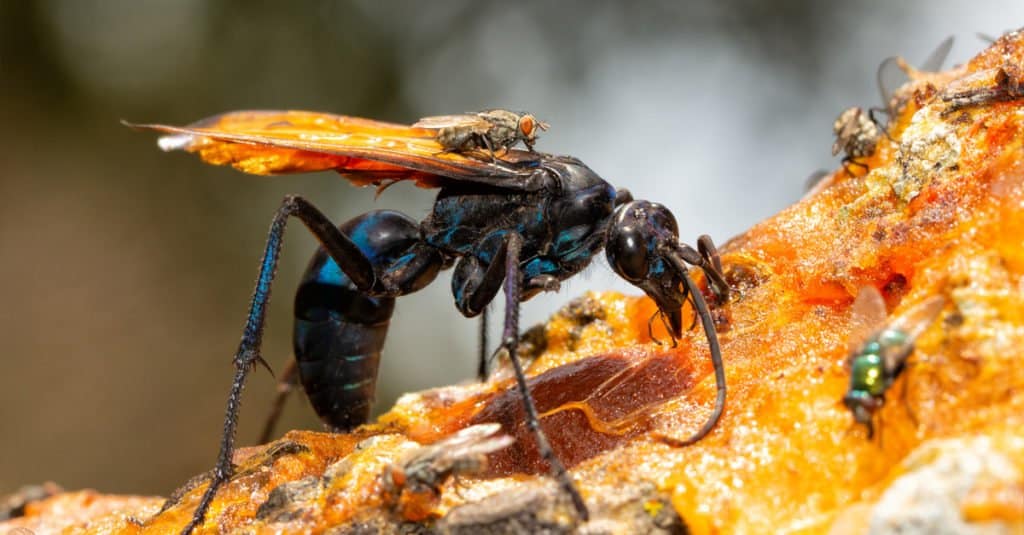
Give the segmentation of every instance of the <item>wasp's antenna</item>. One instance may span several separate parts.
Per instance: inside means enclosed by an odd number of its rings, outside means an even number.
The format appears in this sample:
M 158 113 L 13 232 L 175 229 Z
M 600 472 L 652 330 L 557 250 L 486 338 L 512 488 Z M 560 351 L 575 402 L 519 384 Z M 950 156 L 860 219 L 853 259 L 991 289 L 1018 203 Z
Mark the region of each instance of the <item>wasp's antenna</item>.
M 684 258 L 685 252 L 679 244 L 675 244 L 666 256 L 671 265 L 678 271 L 686 288 L 693 300 L 697 313 L 701 320 L 708 342 L 715 373 L 716 385 L 716 400 L 714 409 L 704 425 L 693 435 L 687 439 L 681 440 L 664 436 L 658 438 L 673 446 L 685 446 L 695 443 L 700 440 L 712 430 L 718 422 L 724 409 L 726 398 L 726 384 L 720 347 L 712 316 L 700 290 L 688 275 L 688 269 Z

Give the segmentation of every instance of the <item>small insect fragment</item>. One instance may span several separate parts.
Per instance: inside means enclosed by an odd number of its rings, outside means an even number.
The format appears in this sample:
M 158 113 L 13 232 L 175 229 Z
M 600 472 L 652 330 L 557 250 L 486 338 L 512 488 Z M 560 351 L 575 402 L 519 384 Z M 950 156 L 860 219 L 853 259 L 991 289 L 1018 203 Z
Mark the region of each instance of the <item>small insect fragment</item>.
M 942 100 L 949 103 L 948 107 L 941 113 L 945 116 L 964 108 L 1020 99 L 1024 98 L 1024 74 L 1021 69 L 1013 65 L 1008 64 L 1001 67 L 983 70 L 972 74 L 951 83 L 941 95 Z
M 932 73 L 941 70 L 954 44 L 954 36 L 949 36 L 939 44 L 917 69 L 912 66 L 901 57 L 897 56 L 888 57 L 880 63 L 876 75 L 876 80 L 884 109 L 885 113 L 891 118 L 896 116 L 904 103 L 894 98 L 894 94 L 897 88 L 905 83 L 912 77 L 916 78 L 925 73 Z
M 832 148 L 832 156 L 837 155 L 841 152 L 845 154 L 842 160 L 843 167 L 849 172 L 848 166 L 853 165 L 862 167 L 866 170 L 868 166 L 855 160 L 872 155 L 875 151 L 878 142 L 882 135 L 882 130 L 870 112 L 866 112 L 858 107 L 851 107 L 840 114 L 834 123 L 833 128 L 836 138 Z
M 496 423 L 487 423 L 468 427 L 443 440 L 415 449 L 398 464 L 387 467 L 381 477 L 384 492 L 407 521 L 420 521 L 429 517 L 440 499 L 441 486 L 448 478 L 481 473 L 487 466 L 487 455 L 505 448 L 515 442 L 514 437 L 499 433 L 502 427 Z
M 439 531 L 446 534 L 457 535 L 512 533 L 542 533 L 556 535 L 578 533 L 578 520 L 571 512 L 571 506 L 557 489 L 549 485 L 543 486 L 523 486 L 507 492 L 497 493 L 479 502 L 469 503 L 454 508 L 438 522 Z
M 15 492 L 7 495 L 0 495 L 0 522 L 11 519 L 20 517 L 25 515 L 26 506 L 31 503 L 41 501 L 63 492 L 62 488 L 54 483 L 49 482 L 37 485 L 27 485 L 22 487 Z
M 487 149 L 492 159 L 496 150 L 508 150 L 521 141 L 532 152 L 540 130 L 547 131 L 550 125 L 538 120 L 532 114 L 515 112 L 499 109 L 495 109 L 472 113 L 421 118 L 413 127 L 437 130 L 436 141 L 443 146 L 446 152 L 469 152 L 480 149 Z
M 848 108 L 841 113 L 834 123 L 833 127 L 836 138 L 832 150 L 833 156 L 843 153 L 842 165 L 851 176 L 850 166 L 855 165 L 867 171 L 868 167 L 855 159 L 871 156 L 875 152 L 878 142 L 883 135 L 888 135 L 886 124 L 876 117 L 876 113 L 884 113 L 890 120 L 898 114 L 902 104 L 894 98 L 895 89 L 904 83 L 911 72 L 931 72 L 939 70 L 947 57 L 954 41 L 952 35 L 941 42 L 923 63 L 919 71 L 897 56 L 888 57 L 880 63 L 876 73 L 876 80 L 882 103 L 882 108 L 874 107 L 867 110 L 857 107 Z
M 935 320 L 946 303 L 946 297 L 939 295 L 930 297 L 919 303 L 900 316 L 887 323 L 884 319 L 886 315 L 885 303 L 879 291 L 874 286 L 867 286 L 860 291 L 852 307 L 855 326 L 848 363 L 851 371 L 849 388 L 843 399 L 844 404 L 852 413 L 856 422 L 866 426 L 868 439 L 874 436 L 874 414 L 884 406 L 885 394 L 904 369 L 908 357 L 914 352 L 916 340 Z M 865 338 L 857 333 L 870 333 Z

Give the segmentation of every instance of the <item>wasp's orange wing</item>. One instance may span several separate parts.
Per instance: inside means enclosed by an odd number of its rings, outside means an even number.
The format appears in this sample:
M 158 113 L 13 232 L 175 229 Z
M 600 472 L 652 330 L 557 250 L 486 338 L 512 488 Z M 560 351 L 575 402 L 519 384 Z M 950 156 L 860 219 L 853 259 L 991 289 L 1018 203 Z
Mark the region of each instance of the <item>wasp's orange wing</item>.
M 158 144 L 165 150 L 184 150 L 198 154 L 203 161 L 217 165 L 230 165 L 246 173 L 264 175 L 336 170 L 357 185 L 380 185 L 400 180 L 414 180 L 420 187 L 438 187 L 450 182 L 466 181 L 511 188 L 523 187 L 534 171 L 539 156 L 517 150 L 497 162 L 479 160 L 459 153 L 447 152 L 436 142 L 434 130 L 359 118 L 305 111 L 238 111 L 214 116 L 183 127 L 154 124 L 125 124 L 131 127 L 163 132 Z

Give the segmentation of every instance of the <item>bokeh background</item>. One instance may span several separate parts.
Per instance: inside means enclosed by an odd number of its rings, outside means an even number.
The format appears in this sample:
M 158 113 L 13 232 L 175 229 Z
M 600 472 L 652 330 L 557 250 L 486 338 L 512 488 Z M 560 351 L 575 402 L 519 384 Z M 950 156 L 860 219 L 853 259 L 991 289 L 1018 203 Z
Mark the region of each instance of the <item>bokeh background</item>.
M 372 189 L 354 189 L 332 174 L 263 178 L 200 164 L 194 157 L 158 152 L 152 135 L 129 131 L 117 121 L 183 123 L 231 109 L 287 108 L 319 110 L 405 122 L 424 116 L 498 107 L 529 110 L 553 125 L 538 145 L 539 150 L 576 155 L 613 184 L 668 205 L 678 217 L 685 241 L 708 232 L 720 243 L 800 198 L 809 173 L 838 165 L 830 155 L 832 121 L 845 106 L 879 104 L 874 71 L 883 57 L 898 54 L 918 63 L 947 35 L 958 37 L 950 60 L 961 63 L 986 45 L 974 33 L 997 35 L 1024 22 L 1024 2 L 841 2 L 733 0 L 695 4 L 673 1 L 612 4 L 580 1 L 540 2 L 303 1 L 272 3 L 189 0 L 63 0 L 24 2 L 0 1 L 0 400 L 0 494 L 22 484 L 53 480 L 67 487 L 165 495 L 192 475 L 210 468 L 215 458 L 231 367 L 269 218 L 285 193 L 303 193 L 340 222 L 369 209 L 389 207 L 424 216 L 433 193 L 398 184 L 375 201 Z M 378 408 L 387 408 L 400 393 L 473 378 L 477 323 L 462 318 L 453 306 L 446 274 L 431 287 L 399 301 L 381 369 Z M 278 371 L 290 355 L 291 304 L 296 282 L 315 245 L 300 224 L 289 229 L 263 353 Z M 613 276 L 602 259 L 555 295 L 540 296 L 524 305 L 525 325 L 542 320 L 572 297 L 592 288 L 638 292 Z M 246 391 L 239 442 L 254 442 L 275 389 L 270 375 L 257 369 Z M 288 406 L 281 429 L 320 427 L 308 405 L 296 397 Z

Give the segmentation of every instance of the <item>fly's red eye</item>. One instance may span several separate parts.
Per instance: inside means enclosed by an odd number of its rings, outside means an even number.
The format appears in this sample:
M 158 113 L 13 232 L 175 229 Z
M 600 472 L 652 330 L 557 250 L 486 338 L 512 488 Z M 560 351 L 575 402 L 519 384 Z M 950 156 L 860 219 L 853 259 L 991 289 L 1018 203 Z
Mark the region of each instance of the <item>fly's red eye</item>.
M 519 127 L 521 131 L 526 137 L 530 137 L 534 134 L 535 124 L 534 118 L 530 115 L 525 115 L 519 119 Z

